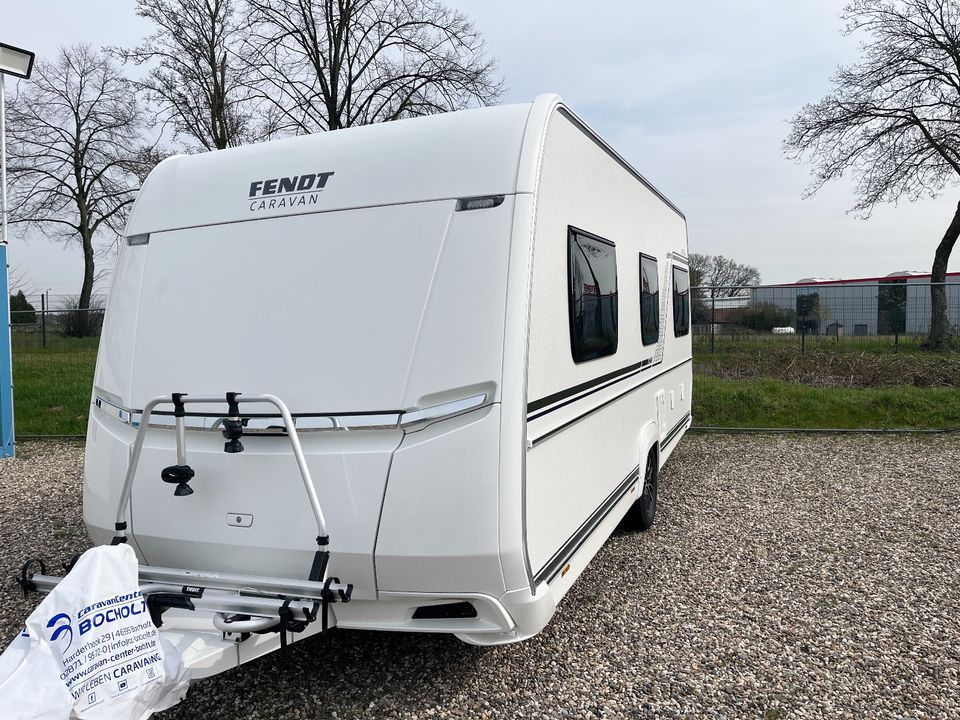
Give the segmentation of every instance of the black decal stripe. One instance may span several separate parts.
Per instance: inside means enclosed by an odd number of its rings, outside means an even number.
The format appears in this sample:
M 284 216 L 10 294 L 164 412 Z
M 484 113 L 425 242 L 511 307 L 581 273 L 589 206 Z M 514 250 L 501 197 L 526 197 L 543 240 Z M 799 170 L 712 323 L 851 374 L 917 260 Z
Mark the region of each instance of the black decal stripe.
M 678 434 L 682 428 L 690 418 L 690 414 L 688 411 L 677 424 L 668 432 L 663 440 L 659 444 L 661 449 L 669 445 Z
M 564 423 L 550 430 L 544 434 L 532 440 L 532 445 L 535 446 L 551 437 L 575 424 L 603 408 L 670 372 L 692 361 L 692 359 L 681 362 L 668 369 L 663 371 L 652 377 L 648 378 L 642 382 L 625 390 L 617 395 L 594 407 L 587 410 Z M 535 417 L 540 417 L 546 413 L 542 413 Z M 528 422 L 534 418 L 528 416 Z
M 527 407 L 528 420 L 532 420 L 547 414 L 566 405 L 603 389 L 608 386 L 637 374 L 649 368 L 659 365 L 662 361 L 654 363 L 652 357 L 637 363 L 620 369 L 560 391 L 540 399 L 530 402 Z M 539 413 L 535 411 L 588 390 L 592 390 L 578 397 Z
M 564 544 L 534 577 L 534 582 L 536 586 L 545 581 L 551 583 L 573 555 L 578 551 L 597 528 L 626 494 L 639 477 L 639 466 L 633 469 L 630 473 Z

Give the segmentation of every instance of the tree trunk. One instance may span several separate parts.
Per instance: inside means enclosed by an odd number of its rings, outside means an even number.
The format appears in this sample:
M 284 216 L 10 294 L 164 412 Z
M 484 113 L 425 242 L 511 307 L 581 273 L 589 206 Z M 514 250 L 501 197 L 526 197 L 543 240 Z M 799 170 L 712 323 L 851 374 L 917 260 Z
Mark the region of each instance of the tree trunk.
M 937 350 L 945 350 L 949 348 L 951 331 L 947 309 L 946 274 L 950 255 L 960 233 L 960 202 L 952 220 L 936 250 L 931 273 L 931 306 L 932 312 L 930 333 L 927 344 L 930 349 Z
M 81 236 L 84 261 L 84 274 L 80 294 L 77 305 L 76 332 L 78 337 L 84 337 L 90 334 L 89 330 L 91 326 L 90 319 L 90 305 L 95 275 L 95 266 L 92 233 L 84 232 Z

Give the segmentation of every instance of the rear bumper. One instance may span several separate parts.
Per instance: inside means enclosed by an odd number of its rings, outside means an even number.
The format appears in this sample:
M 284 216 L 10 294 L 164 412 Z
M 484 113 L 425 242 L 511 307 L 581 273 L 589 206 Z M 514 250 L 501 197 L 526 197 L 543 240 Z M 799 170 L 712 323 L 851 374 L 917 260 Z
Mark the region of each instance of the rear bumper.
M 550 592 L 540 591 L 534 596 L 527 589 L 496 598 L 475 594 L 450 595 L 402 593 L 384 593 L 381 601 L 355 601 L 345 604 L 338 604 L 329 608 L 329 626 L 346 629 L 454 634 L 460 640 L 472 644 L 486 646 L 516 642 L 537 634 L 549 620 L 556 608 Z M 163 636 L 175 646 L 190 669 L 192 681 L 207 678 L 268 654 L 281 648 L 278 633 L 255 634 L 245 638 L 226 636 L 213 629 L 211 612 L 171 609 L 164 615 Z M 461 601 L 471 602 L 477 610 L 477 618 L 442 620 L 414 620 L 412 616 L 416 608 L 426 605 Z M 321 632 L 321 623 L 316 621 L 309 624 L 302 633 L 289 633 L 288 641 L 293 643 Z
M 379 601 L 357 601 L 336 606 L 337 626 L 346 629 L 453 634 L 463 641 L 477 645 L 497 645 L 518 642 L 540 633 L 557 609 L 552 594 L 542 589 L 534 595 L 527 588 L 504 594 L 499 598 L 477 593 L 443 593 L 381 592 Z M 414 619 L 417 608 L 461 602 L 468 602 L 476 609 L 476 618 Z
M 458 639 L 471 644 L 487 646 L 518 642 L 538 633 L 548 622 L 556 607 L 550 592 L 541 589 L 535 596 L 526 590 L 509 593 L 499 599 L 475 593 L 449 594 L 382 593 L 379 601 L 355 601 L 331 606 L 328 611 L 329 626 L 347 629 L 454 634 Z M 211 612 L 171 609 L 164 615 L 163 636 L 179 650 L 186 665 L 191 668 L 191 680 L 197 680 L 212 676 L 273 652 L 281 647 L 278 633 L 255 634 L 245 638 L 225 636 L 213 628 Z M 477 610 L 477 618 L 434 620 L 412 619 L 417 607 L 450 602 L 470 602 Z M 309 624 L 302 633 L 289 633 L 288 641 L 292 643 L 320 633 L 322 626 L 318 620 Z

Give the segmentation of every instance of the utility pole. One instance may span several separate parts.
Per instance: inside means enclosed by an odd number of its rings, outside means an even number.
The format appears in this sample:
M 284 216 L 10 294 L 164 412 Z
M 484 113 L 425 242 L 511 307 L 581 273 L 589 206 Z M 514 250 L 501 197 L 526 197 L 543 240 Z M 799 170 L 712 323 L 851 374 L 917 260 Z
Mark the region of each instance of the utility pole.
M 7 75 L 28 80 L 32 72 L 35 56 L 32 52 L 0 42 L 0 262 L 2 269 L 0 284 L 0 323 L 7 323 L 0 333 L 0 457 L 12 457 L 14 453 L 14 430 L 11 331 L 10 312 L 8 246 L 8 220 L 5 123 L 5 78 Z

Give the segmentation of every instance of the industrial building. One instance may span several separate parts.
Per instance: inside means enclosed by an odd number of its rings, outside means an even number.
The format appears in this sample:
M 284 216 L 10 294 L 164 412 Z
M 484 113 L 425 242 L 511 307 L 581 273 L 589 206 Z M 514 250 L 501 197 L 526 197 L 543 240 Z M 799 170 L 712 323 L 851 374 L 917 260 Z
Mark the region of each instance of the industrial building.
M 847 279 L 806 278 L 791 284 L 759 286 L 751 289 L 751 305 L 772 304 L 795 314 L 796 329 L 811 334 L 865 336 L 869 335 L 922 334 L 929 332 L 931 317 L 930 274 L 912 271 L 898 271 L 882 277 Z M 952 326 L 960 328 L 960 272 L 947 273 L 946 283 L 948 316 Z

